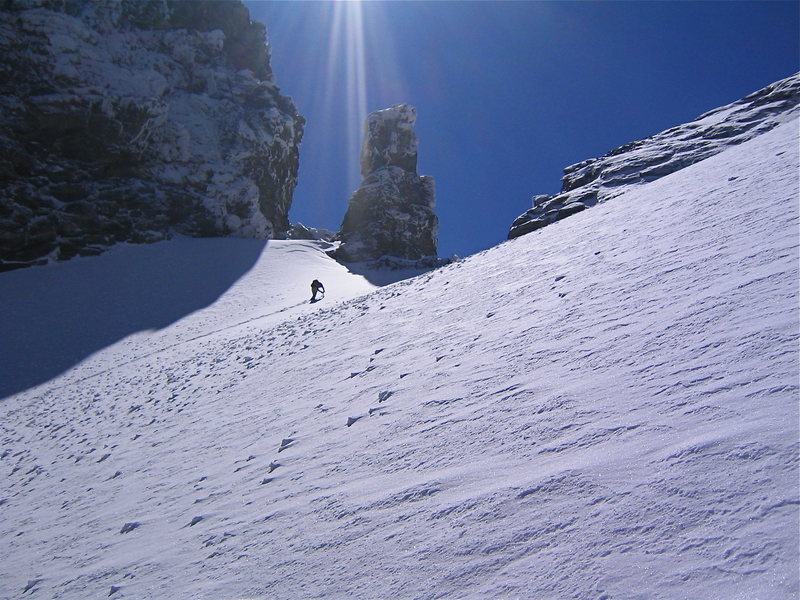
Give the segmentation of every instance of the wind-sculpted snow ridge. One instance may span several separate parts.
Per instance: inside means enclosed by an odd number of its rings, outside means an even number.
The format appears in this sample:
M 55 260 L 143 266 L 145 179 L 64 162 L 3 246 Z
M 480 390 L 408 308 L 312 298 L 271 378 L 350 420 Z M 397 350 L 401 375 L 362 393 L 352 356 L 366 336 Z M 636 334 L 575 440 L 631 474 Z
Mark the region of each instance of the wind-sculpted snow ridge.
M 194 335 L 186 335 L 181 321 L 160 332 L 161 346 L 126 364 L 109 361 L 104 371 L 94 369 L 103 351 L 55 380 L 1 402 L 0 596 L 65 600 L 100 597 L 148 599 L 394 598 L 693 599 L 798 598 L 798 121 L 793 121 L 657 181 L 634 187 L 589 212 L 422 275 L 332 304 L 308 304 L 301 314 L 224 329 L 193 319 Z M 228 295 L 219 310 L 235 318 L 236 297 Z
M 561 192 L 555 196 L 539 195 L 533 197 L 533 207 L 518 217 L 512 224 L 508 236 L 511 240 L 624 193 L 629 186 L 650 182 L 712 156 L 730 146 L 742 143 L 796 117 L 800 100 L 800 73 L 791 77 L 777 82 L 738 101 L 703 114 L 692 122 L 675 127 L 644 140 L 636 141 L 616 149 L 599 158 L 592 158 L 565 168 Z

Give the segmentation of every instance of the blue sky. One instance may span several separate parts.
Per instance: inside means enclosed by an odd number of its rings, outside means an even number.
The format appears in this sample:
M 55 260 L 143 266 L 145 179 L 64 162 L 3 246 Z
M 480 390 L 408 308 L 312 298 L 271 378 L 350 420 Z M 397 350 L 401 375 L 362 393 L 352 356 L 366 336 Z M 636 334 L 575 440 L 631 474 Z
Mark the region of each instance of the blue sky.
M 800 69 L 800 3 L 792 2 L 460 2 L 438 1 L 288 2 L 246 1 L 252 19 L 266 23 L 272 49 L 272 67 L 281 90 L 292 97 L 307 121 L 301 156 L 300 175 L 289 220 L 338 231 L 349 198 L 360 182 L 358 156 L 366 113 L 400 103 L 411 103 L 418 110 L 419 171 L 436 179 L 440 256 L 467 255 L 503 242 L 513 219 L 529 208 L 531 195 L 558 192 L 564 167 L 692 119 L 703 112 L 735 100 Z

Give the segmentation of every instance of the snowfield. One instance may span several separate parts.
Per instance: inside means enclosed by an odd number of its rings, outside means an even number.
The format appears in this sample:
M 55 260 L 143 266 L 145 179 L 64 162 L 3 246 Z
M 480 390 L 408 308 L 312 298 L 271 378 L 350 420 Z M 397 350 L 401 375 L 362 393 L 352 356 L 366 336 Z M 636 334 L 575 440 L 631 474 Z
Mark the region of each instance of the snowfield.
M 205 338 L 218 331 L 273 325 L 309 310 L 310 282 L 316 276 L 329 285 L 328 303 L 348 299 L 376 289 L 365 277 L 355 275 L 323 253 L 333 245 L 322 242 L 210 238 L 202 239 L 180 238 L 167 242 L 144 245 L 119 245 L 94 260 L 75 260 L 46 268 L 21 270 L 0 279 L 0 293 L 4 307 L 0 321 L 6 344 L 0 346 L 0 397 L 51 378 L 90 355 L 93 359 L 74 374 L 80 377 L 130 361 L 174 345 Z M 179 319 L 180 327 L 167 327 Z
M 790 599 L 799 597 L 798 358 L 798 120 L 793 120 L 736 147 L 543 229 L 424 275 L 378 288 L 324 256 L 318 242 L 270 242 L 239 267 L 240 278 L 176 316 L 166 293 L 148 309 L 164 317 L 106 337 L 89 333 L 115 322 L 103 310 L 104 297 L 121 297 L 91 273 L 108 273 L 115 264 L 136 274 L 182 253 L 254 251 L 243 240 L 179 240 L 148 247 L 124 247 L 107 255 L 0 275 L 0 296 L 21 315 L 56 324 L 74 287 L 92 285 L 98 296 L 76 336 L 92 337 L 80 356 L 61 359 L 48 371 L 36 371 L 8 340 L 3 342 L 5 385 L 16 392 L 0 402 L 2 416 L 0 597 L 69 599 L 478 598 L 563 599 Z M 46 358 L 46 327 L 5 319 L 15 345 L 30 325 L 36 346 Z M 321 303 L 306 304 L 312 278 L 323 280 L 329 293 Z M 50 352 L 61 357 L 72 335 L 66 326 L 54 339 Z

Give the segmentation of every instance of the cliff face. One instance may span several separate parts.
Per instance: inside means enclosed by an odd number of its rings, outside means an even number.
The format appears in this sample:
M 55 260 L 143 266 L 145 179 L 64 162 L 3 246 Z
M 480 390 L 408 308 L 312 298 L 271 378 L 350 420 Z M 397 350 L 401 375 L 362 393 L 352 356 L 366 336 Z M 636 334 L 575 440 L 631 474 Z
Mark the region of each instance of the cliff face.
M 366 119 L 364 140 L 361 155 L 362 186 L 352 195 L 339 235 L 342 242 L 336 257 L 347 262 L 373 261 L 385 257 L 415 260 L 435 256 L 437 252 L 438 219 L 434 211 L 435 191 L 433 177 L 416 175 L 418 140 L 413 129 L 416 118 L 416 109 L 407 105 L 397 105 L 387 109 L 371 113 Z
M 518 217 L 513 223 L 508 235 L 509 239 L 528 233 L 618 195 L 628 186 L 652 181 L 712 156 L 731 146 L 747 141 L 795 117 L 800 103 L 800 73 L 748 95 L 741 100 L 705 113 L 692 122 L 675 127 L 644 140 L 636 141 L 611 151 L 602 157 L 589 159 L 565 168 L 561 192 L 553 196 L 539 195 L 533 197 L 533 207 Z
M 78 0 L 11 0 L 0 7 L 0 143 L 5 150 L 0 157 L 0 270 L 97 253 L 115 242 L 152 242 L 178 233 L 193 236 L 229 236 L 267 238 L 289 229 L 288 214 L 297 177 L 299 148 L 304 122 L 290 98 L 281 95 L 270 70 L 264 25 L 250 22 L 248 10 L 237 0 L 196 1 L 136 0 L 85 2 Z

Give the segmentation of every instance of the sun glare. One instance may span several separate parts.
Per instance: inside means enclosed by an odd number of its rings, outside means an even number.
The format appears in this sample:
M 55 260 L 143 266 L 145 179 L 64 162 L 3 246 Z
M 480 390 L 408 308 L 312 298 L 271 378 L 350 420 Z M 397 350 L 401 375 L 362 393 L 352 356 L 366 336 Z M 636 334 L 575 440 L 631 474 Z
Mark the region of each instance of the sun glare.
M 314 163 L 317 182 L 313 191 L 303 191 L 322 211 L 347 199 L 360 185 L 360 156 L 364 122 L 368 112 L 408 101 L 395 40 L 396 31 L 386 18 L 386 12 L 382 3 L 362 0 L 337 0 L 325 2 L 294 2 L 278 3 L 274 10 L 281 18 L 273 18 L 273 29 L 293 43 L 286 67 L 298 98 L 305 99 L 299 110 L 310 117 L 305 127 L 305 141 L 309 143 L 303 150 L 305 161 L 301 161 L 301 173 L 305 164 Z
M 362 124 L 367 112 L 367 93 L 364 18 L 362 2 L 354 0 L 339 0 L 332 4 L 328 54 L 327 78 L 339 77 L 344 70 L 346 101 L 347 158 L 349 166 L 348 177 L 356 181 L 349 181 L 351 189 L 357 187 L 360 182 L 357 177 L 360 148 Z M 326 86 L 328 90 L 338 87 L 336 81 L 329 80 Z

